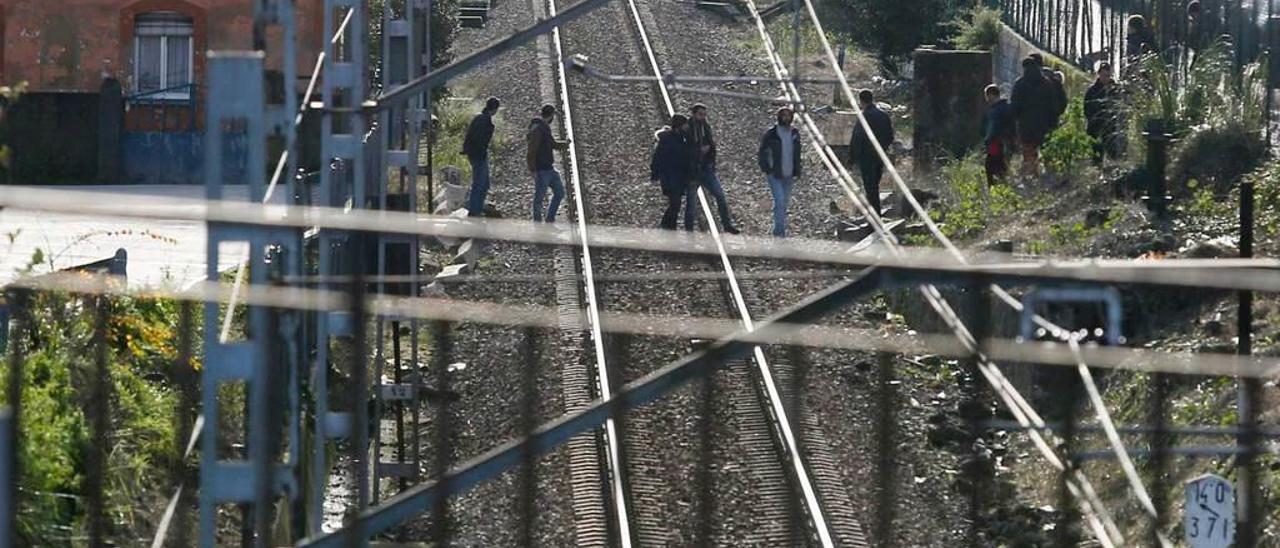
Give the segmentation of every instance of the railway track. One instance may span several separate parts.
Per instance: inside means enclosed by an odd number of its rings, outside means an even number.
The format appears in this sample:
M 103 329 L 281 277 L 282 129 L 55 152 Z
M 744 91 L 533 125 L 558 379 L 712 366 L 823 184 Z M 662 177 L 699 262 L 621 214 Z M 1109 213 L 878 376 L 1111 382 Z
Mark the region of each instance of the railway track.
M 712 533 L 707 524 L 698 524 L 700 539 L 737 544 L 843 546 L 866 546 L 866 540 L 814 417 L 804 412 L 790 386 L 778 384 L 794 376 L 790 364 L 770 362 L 761 348 L 750 359 L 731 364 L 723 377 L 704 388 L 699 421 L 732 420 L 736 442 L 732 448 L 714 448 L 747 469 L 748 499 L 733 502 L 748 505 L 756 526 L 728 534 Z M 658 546 L 681 542 L 672 513 L 672 466 L 655 447 L 661 445 L 671 415 L 640 409 L 590 439 L 581 436 L 570 445 L 571 480 L 578 545 Z M 594 285 L 590 248 L 585 246 L 577 252 L 559 251 L 556 260 L 557 300 L 562 311 L 561 348 L 582 358 L 570 361 L 563 375 L 566 411 L 571 411 L 608 392 L 614 380 L 630 381 L 639 372 L 627 367 L 611 370 L 606 355 L 629 356 L 630 339 L 614 340 L 613 352 L 606 352 L 605 342 L 595 325 L 599 308 L 598 293 Z M 697 302 L 723 309 L 724 313 L 752 327 L 751 309 L 761 310 L 752 287 L 737 280 L 704 192 L 698 192 L 706 227 L 721 242 L 721 260 L 705 262 L 702 267 L 724 271 L 723 279 L 714 284 L 701 284 Z M 558 29 L 547 46 L 556 69 L 554 91 L 560 103 L 566 137 L 573 139 L 573 111 L 564 74 L 564 49 Z M 647 6 L 628 0 L 626 7 L 642 61 L 654 74 L 661 75 L 653 41 L 649 38 Z M 578 174 L 576 143 L 568 151 L 568 187 L 577 214 L 575 230 L 587 231 L 584 223 L 591 211 L 586 188 Z M 654 91 L 666 118 L 675 112 L 669 91 L 659 82 Z M 699 471 L 699 488 L 709 489 L 708 479 Z M 699 518 L 706 521 L 712 511 L 700 507 Z M 548 13 L 555 14 L 555 0 L 546 0 Z M 703 438 L 704 467 L 707 440 Z M 544 97 L 548 86 L 543 72 Z

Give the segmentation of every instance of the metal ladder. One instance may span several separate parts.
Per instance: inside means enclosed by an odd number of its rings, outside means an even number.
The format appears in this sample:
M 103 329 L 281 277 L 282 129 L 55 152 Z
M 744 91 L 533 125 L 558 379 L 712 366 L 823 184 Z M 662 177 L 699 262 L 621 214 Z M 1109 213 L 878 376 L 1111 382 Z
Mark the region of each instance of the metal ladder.
M 204 418 L 200 482 L 200 546 L 215 547 L 219 504 L 252 504 L 258 531 L 266 531 L 275 499 L 281 496 L 293 500 L 300 492 L 294 471 L 299 457 L 298 340 L 300 323 L 296 313 L 274 312 L 260 306 L 247 306 L 246 339 L 226 342 L 220 339 L 222 314 L 218 302 L 205 303 L 204 316 L 205 363 L 201 381 Z M 248 183 L 248 200 L 261 203 L 265 192 L 265 151 L 268 110 L 265 99 L 264 52 L 210 52 L 205 171 L 207 199 L 220 201 L 224 183 Z M 241 243 L 249 245 L 249 288 L 266 286 L 273 277 L 296 275 L 302 240 L 297 229 L 208 223 L 207 274 L 209 281 L 217 283 L 221 243 Z M 247 392 L 247 459 L 220 456 L 222 402 L 218 390 L 227 385 L 241 385 Z M 281 429 L 286 421 L 288 450 L 284 461 L 280 460 Z M 227 162 L 224 153 L 238 149 L 245 152 L 243 161 Z M 282 347 L 272 344 L 272 340 L 284 340 Z
M 319 192 L 315 205 L 334 208 L 362 208 L 365 204 L 365 155 L 361 141 L 367 130 L 367 121 L 361 109 L 367 94 L 365 78 L 367 35 L 364 0 L 324 0 L 324 64 L 322 68 L 321 97 L 325 108 L 321 113 L 321 159 Z M 355 425 L 356 417 L 364 414 L 355 409 L 332 411 L 329 400 L 329 364 L 332 344 L 350 338 L 355 331 L 350 312 L 324 311 L 317 313 L 313 327 L 315 348 L 310 379 L 314 411 L 307 527 L 310 535 L 320 534 L 324 518 L 324 504 L 330 464 L 326 449 L 331 440 L 349 438 L 357 444 L 363 436 L 358 435 L 367 425 Z M 341 291 L 344 286 L 325 282 L 324 277 L 352 274 L 354 262 L 363 258 L 352 256 L 350 234 L 323 229 L 316 235 L 318 289 Z M 368 470 L 357 470 L 359 500 L 363 503 Z M 344 23 L 346 28 L 339 40 L 329 40 Z M 364 367 L 363 359 L 355 359 L 356 367 Z
M 377 317 L 375 361 L 373 381 L 373 468 L 372 501 L 381 500 L 383 479 L 398 479 L 401 489 L 410 480 L 419 479 L 421 470 L 419 415 L 421 396 L 419 377 L 419 345 L 420 321 L 408 319 L 410 352 L 407 376 L 401 344 L 402 317 Z M 372 181 L 377 181 L 374 200 L 378 209 L 418 212 L 419 143 L 427 115 L 424 96 L 410 98 L 405 106 L 382 111 L 377 128 L 381 163 Z M 382 82 L 384 92 L 420 75 L 428 62 L 430 2 L 403 0 L 383 3 Z M 377 249 L 377 272 L 380 277 L 390 275 L 417 276 L 420 262 L 420 238 L 412 235 L 379 235 Z M 413 282 L 388 284 L 379 279 L 378 292 L 418 297 L 420 285 L 415 278 Z M 393 460 L 384 460 L 383 420 L 394 420 Z M 385 378 L 387 329 L 391 331 L 393 352 L 391 379 Z

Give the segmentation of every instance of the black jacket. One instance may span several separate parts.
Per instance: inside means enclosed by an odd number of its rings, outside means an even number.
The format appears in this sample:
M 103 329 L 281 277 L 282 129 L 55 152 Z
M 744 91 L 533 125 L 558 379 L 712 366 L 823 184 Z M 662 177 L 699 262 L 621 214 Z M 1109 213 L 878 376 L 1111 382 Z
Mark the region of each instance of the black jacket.
M 1136 58 L 1146 54 L 1154 52 L 1156 49 L 1154 36 L 1149 29 L 1145 28 L 1136 33 L 1130 33 L 1126 32 L 1125 41 L 1125 55 L 1129 58 Z
M 781 177 L 781 139 L 777 131 L 778 127 L 774 126 L 765 132 L 761 140 L 758 150 L 758 163 L 762 172 L 777 177 Z M 793 150 L 793 162 L 792 177 L 800 177 L 802 165 L 801 158 L 800 132 L 794 127 L 790 128 Z
M 882 162 L 873 145 L 868 138 L 861 123 L 855 122 L 850 142 L 850 161 L 860 166 L 870 166 Z M 881 110 L 874 104 L 862 111 L 876 139 L 883 148 L 887 149 L 894 141 L 894 132 L 889 115 Z
M 1065 89 L 1065 84 L 1058 81 L 1055 77 L 1054 71 L 1048 68 L 1042 68 L 1042 73 L 1050 85 L 1053 111 L 1055 116 L 1052 127 L 1056 128 L 1059 124 L 1062 116 L 1065 112 L 1068 106 L 1068 98 Z
M 993 142 L 999 140 L 1010 140 L 1016 135 L 1012 109 L 1008 101 L 1001 99 L 989 106 L 984 116 L 984 135 L 983 142 L 984 146 L 988 146 Z
M 555 146 L 555 140 L 551 131 L 550 125 L 541 118 L 534 118 L 530 121 L 528 136 L 528 161 L 533 171 L 546 171 L 554 168 L 554 159 L 553 150 Z
M 700 122 L 690 119 L 686 130 L 688 134 L 690 147 L 690 155 L 695 173 L 700 172 L 705 169 L 714 168 L 716 164 L 716 147 L 710 125 L 705 122 Z M 701 151 L 702 145 L 709 145 L 710 149 L 705 155 Z
M 1057 118 L 1057 95 L 1053 82 L 1044 77 L 1040 70 L 1026 72 L 1014 84 L 1011 103 L 1019 137 L 1026 141 L 1042 142 L 1047 135 L 1053 128 Z
M 1104 85 L 1096 81 L 1086 91 L 1084 102 L 1084 111 L 1087 123 L 1087 132 L 1090 136 L 1099 137 L 1117 131 L 1120 122 L 1119 99 L 1119 89 L 1114 82 Z
M 462 153 L 472 160 L 482 160 L 487 158 L 490 144 L 494 133 L 494 126 L 491 113 L 486 111 L 478 114 L 473 118 L 469 125 L 464 139 Z
M 689 139 L 686 132 L 674 130 L 669 127 L 664 127 L 655 135 L 657 142 L 653 150 L 650 168 L 650 180 L 660 181 L 663 192 L 668 195 L 685 191 L 692 164 L 689 159 Z

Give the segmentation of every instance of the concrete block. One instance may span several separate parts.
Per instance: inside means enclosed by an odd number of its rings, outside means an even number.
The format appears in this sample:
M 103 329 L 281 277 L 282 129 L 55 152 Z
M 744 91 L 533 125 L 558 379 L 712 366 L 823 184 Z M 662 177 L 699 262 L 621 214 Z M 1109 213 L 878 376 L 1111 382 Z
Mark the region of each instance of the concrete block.
M 473 239 L 469 239 L 462 242 L 455 254 L 452 264 L 467 264 L 474 267 L 481 255 L 482 250 L 480 245 Z
M 464 263 L 445 266 L 436 276 L 437 284 L 440 281 L 466 274 L 470 271 L 470 265 Z
M 441 207 L 438 207 L 436 214 L 439 215 L 447 213 L 447 216 L 458 219 L 465 219 L 468 215 L 468 210 L 464 208 L 456 209 L 448 211 Z M 437 236 L 436 240 L 446 247 L 451 247 L 459 245 L 462 239 L 442 236 Z
M 914 53 L 913 109 L 914 123 L 913 145 L 915 166 L 918 171 L 927 173 L 939 159 L 962 156 L 979 144 L 982 134 L 982 120 L 986 108 L 983 92 L 984 87 L 992 81 L 991 53 L 984 51 L 959 51 L 920 49 Z

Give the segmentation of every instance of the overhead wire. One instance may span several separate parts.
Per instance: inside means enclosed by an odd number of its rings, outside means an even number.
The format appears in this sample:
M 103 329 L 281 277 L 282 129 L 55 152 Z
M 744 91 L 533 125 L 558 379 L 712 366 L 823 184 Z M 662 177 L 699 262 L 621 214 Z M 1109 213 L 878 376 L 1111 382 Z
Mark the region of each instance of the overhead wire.
M 755 331 L 746 332 L 740 321 L 724 318 L 614 312 L 601 312 L 601 331 L 646 336 L 671 336 L 712 340 L 732 336 L 758 344 L 806 346 L 919 354 L 928 353 L 961 358 L 971 356 L 973 351 L 951 335 L 918 333 L 902 334 L 840 325 L 773 323 L 758 326 Z M 1018 362 L 1031 362 L 1075 368 L 1084 357 L 1094 366 L 1150 373 L 1231 376 L 1271 379 L 1280 377 L 1280 358 L 1251 355 L 1156 351 L 1147 349 L 1086 345 L 1079 345 L 1073 350 L 1065 343 L 1045 342 L 1027 343 L 1018 339 L 984 338 L 983 342 L 986 358 Z M 545 328 L 556 328 L 559 320 L 559 308 L 551 306 L 502 304 L 497 302 L 459 301 L 443 298 L 370 295 L 366 303 L 366 312 L 423 320 Z M 23 279 L 9 285 L 14 288 L 35 291 L 59 291 L 83 295 L 99 295 L 214 303 L 226 301 L 230 288 L 220 282 L 199 279 L 180 289 L 161 287 L 131 288 L 112 276 L 70 272 Z M 307 311 L 341 311 L 350 310 L 350 292 L 330 289 L 308 289 L 296 286 L 249 285 L 243 289 L 243 302 L 250 306 Z
M 580 175 L 572 111 L 570 107 L 565 69 L 563 47 L 559 26 L 552 28 L 551 39 L 557 62 L 556 78 L 563 112 L 562 121 L 569 147 L 567 151 L 570 181 L 573 189 L 573 198 L 577 214 L 575 226 L 581 241 L 582 266 L 584 292 L 587 302 L 587 316 L 596 365 L 597 384 L 601 399 L 610 399 L 613 394 L 602 333 L 598 297 L 596 292 L 594 268 L 588 237 L 587 215 Z M 622 467 L 622 441 L 616 421 L 609 417 L 604 424 L 604 441 L 608 455 L 609 477 L 609 487 L 614 506 L 620 544 L 624 548 L 630 548 L 632 540 L 627 494 Z M 555 0 L 546 0 L 550 15 L 554 17 L 558 12 Z
M 971 349 L 978 358 L 979 371 L 994 388 L 1000 397 L 1024 426 L 1044 424 L 1042 419 L 1003 375 L 982 353 L 977 341 L 959 319 L 934 286 L 926 284 L 921 290 L 926 299 L 965 346 Z M 852 179 L 836 157 L 807 111 L 795 113 L 801 117 L 819 149 L 819 155 L 853 202 L 864 214 L 869 223 L 882 238 L 891 253 L 900 253 L 895 237 L 886 229 L 879 215 L 860 193 L 853 189 Z M 1083 513 L 1098 539 L 1106 545 L 1123 542 L 1123 536 L 1087 480 L 1080 472 L 1076 470 L 1067 487 L 1078 497 Z M 784 94 L 798 102 L 803 99 L 799 89 L 787 80 L 788 72 L 773 46 L 772 39 L 757 10 L 753 0 L 748 0 L 747 5 L 755 21 L 776 76 L 782 84 Z M 1038 431 L 1027 431 L 1033 443 L 1047 460 L 1059 470 L 1065 470 L 1065 465 Z M 820 25 L 815 22 L 817 31 L 830 55 L 829 44 L 825 42 Z M 887 157 L 875 139 L 871 139 L 884 161 Z M 860 120 L 869 135 L 873 134 L 869 130 L 859 111 Z M 907 200 L 915 200 L 907 188 Z M 848 89 L 847 81 L 841 85 Z
M 967 259 L 941 230 L 924 209 L 903 179 L 877 139 L 869 137 L 870 142 L 904 199 L 922 220 L 932 235 L 960 262 L 967 263 Z M 858 105 L 857 101 L 845 75 L 841 69 L 829 41 L 826 37 L 812 0 L 803 0 L 805 6 L 828 61 L 837 77 L 841 89 L 851 105 Z M 1131 462 L 1118 436 L 1114 436 L 1112 447 L 1121 463 L 1131 488 L 1149 517 L 1158 520 L 1159 516 L 1141 479 L 1132 468 Z M 1061 339 L 1072 341 L 1072 334 L 1032 311 L 1032 320 Z M 1027 314 L 1020 302 L 999 285 L 991 283 L 991 290 L 998 298 L 1020 313 Z M 1115 427 L 1107 410 L 1099 398 L 1091 401 L 1098 419 L 1110 431 L 1114 431 Z M 854 108 L 858 123 L 868 136 L 875 135 L 861 110 Z M 1086 365 L 1077 370 L 1086 386 L 1096 386 Z M 1157 538 L 1163 547 L 1172 545 L 1162 532 L 1157 532 Z M 879 211 L 869 212 L 879 217 Z M 1119 529 L 1111 531 L 1118 535 Z
M 790 477 L 794 480 L 804 500 L 804 510 L 813 522 L 813 529 L 821 546 L 830 547 L 835 545 L 824 511 L 817 498 L 816 488 L 804 464 L 797 437 L 792 428 L 789 415 L 775 381 L 773 372 L 761 347 L 755 346 L 752 353 L 767 396 L 767 402 L 774 419 L 773 423 L 785 453 L 791 456 L 788 460 Z M 755 326 L 740 286 L 734 275 L 734 269 L 723 239 L 715 220 L 704 188 L 700 184 L 696 191 L 700 207 L 706 220 L 710 234 L 727 277 L 730 294 L 746 331 L 753 331 Z M 634 0 L 627 0 L 638 33 L 651 69 L 658 78 L 663 74 L 660 68 L 640 14 Z M 665 82 L 660 79 L 657 85 L 668 116 L 674 116 L 675 109 Z
M 240 288 L 243 284 L 251 250 L 247 250 L 237 265 L 233 283 L 233 290 L 229 297 L 227 307 L 219 333 L 219 343 L 226 343 L 229 339 Z M 318 55 L 303 98 L 298 107 L 293 123 L 295 128 L 301 125 L 303 119 L 326 58 L 325 52 L 321 51 Z M 261 200 L 263 204 L 269 203 L 292 153 L 287 147 L 281 153 L 272 176 Z M 350 7 L 330 41 L 335 45 L 343 35 L 356 9 Z
M 1036 259 L 987 251 L 974 256 L 975 262 L 959 264 L 946 252 L 933 248 L 899 247 L 895 255 L 849 252 L 847 243 L 794 237 L 783 240 L 767 237 L 737 236 L 734 245 L 725 247 L 730 256 L 859 267 L 876 266 L 921 278 L 984 275 L 1018 284 L 1049 280 L 1061 283 L 1156 286 L 1280 293 L 1280 261 L 1273 259 L 1174 259 L 1141 261 L 1098 259 Z M 0 185 L 0 207 L 84 216 L 98 216 L 302 228 L 320 228 L 342 231 L 421 235 L 444 238 L 494 240 L 554 246 L 576 246 L 582 243 L 577 233 L 510 219 L 471 220 L 379 210 L 364 210 L 329 207 L 273 205 L 136 195 L 124 202 L 113 192 L 44 189 Z M 700 233 L 674 234 L 667 230 L 589 224 L 593 247 L 647 252 L 689 255 L 720 255 L 720 249 L 711 237 Z

